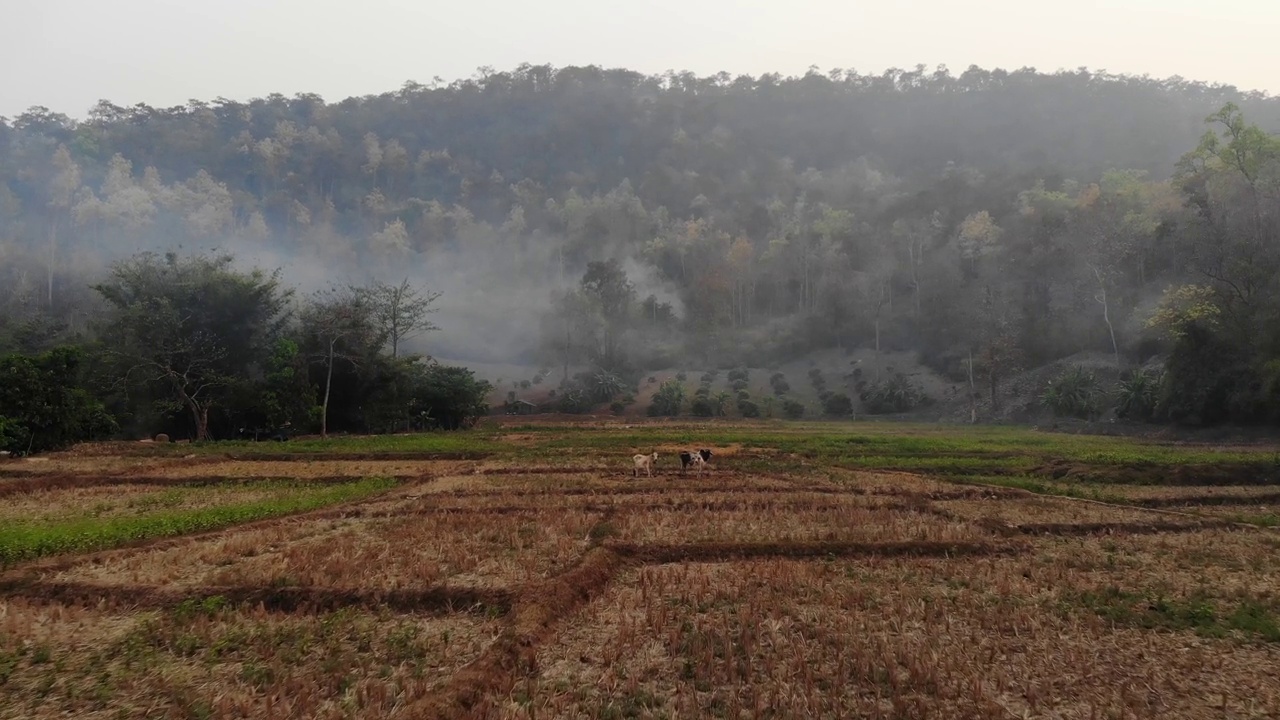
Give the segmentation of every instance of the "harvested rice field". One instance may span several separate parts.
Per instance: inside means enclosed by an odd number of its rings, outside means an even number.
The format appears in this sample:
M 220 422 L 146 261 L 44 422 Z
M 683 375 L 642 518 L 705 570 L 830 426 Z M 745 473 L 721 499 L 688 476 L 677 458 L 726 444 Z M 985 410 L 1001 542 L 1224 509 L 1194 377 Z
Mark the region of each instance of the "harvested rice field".
M 1083 440 L 1027 431 L 856 424 L 520 424 L 513 418 L 440 441 L 433 435 L 298 444 L 98 444 L 45 458 L 0 461 L 0 718 L 1081 718 L 1280 718 L 1280 579 L 1280 482 L 1260 483 L 1274 449 L 1232 448 L 1222 467 L 1243 468 L 1238 485 L 1213 465 L 1214 451 L 1106 439 L 1103 453 Z M 708 472 L 680 472 L 681 447 L 712 448 Z M 631 455 L 658 449 L 654 476 L 632 477 Z M 1027 469 L 1065 464 L 1088 481 L 1026 475 Z M 1132 477 L 1139 457 L 1142 485 L 1097 480 Z M 1180 478 L 1176 487 L 1148 483 L 1163 473 Z M 1197 471 L 1213 482 L 1189 484 Z

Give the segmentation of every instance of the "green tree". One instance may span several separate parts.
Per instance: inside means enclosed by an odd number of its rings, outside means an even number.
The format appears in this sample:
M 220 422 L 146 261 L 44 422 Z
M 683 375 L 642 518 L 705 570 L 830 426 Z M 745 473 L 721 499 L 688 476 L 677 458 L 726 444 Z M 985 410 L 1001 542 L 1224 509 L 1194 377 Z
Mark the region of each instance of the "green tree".
M 13 354 L 0 357 L 0 408 L 4 408 L 4 416 L 0 417 L 0 449 L 22 454 L 60 449 L 82 441 L 103 437 L 116 429 L 116 423 L 106 411 L 101 401 L 93 396 L 84 386 L 82 375 L 84 355 L 78 348 L 60 347 L 39 355 L 29 356 Z
M 178 257 L 174 252 L 161 256 L 144 253 L 112 265 L 108 280 L 93 287 L 109 304 L 111 310 L 101 334 L 110 355 L 121 365 L 121 377 L 128 383 L 143 383 L 159 387 L 160 408 L 171 411 L 182 410 L 190 414 L 197 440 L 210 440 L 209 411 L 224 404 L 238 379 L 259 375 L 288 317 L 286 308 L 293 291 L 282 287 L 278 271 L 269 275 L 258 269 L 245 272 L 234 269 L 232 255 Z

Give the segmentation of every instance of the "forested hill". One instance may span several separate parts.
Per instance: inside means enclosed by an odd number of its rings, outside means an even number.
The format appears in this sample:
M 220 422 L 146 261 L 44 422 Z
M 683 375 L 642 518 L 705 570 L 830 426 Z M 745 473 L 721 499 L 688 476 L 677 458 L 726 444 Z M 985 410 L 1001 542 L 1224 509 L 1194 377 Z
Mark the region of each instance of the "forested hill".
M 1276 256 L 1275 132 L 1280 129 L 1280 100 L 1216 85 L 1079 72 L 896 70 L 879 75 L 814 71 L 801 77 L 649 76 L 624 70 L 523 66 L 445 85 L 407 84 L 398 91 L 329 103 L 314 95 L 123 108 L 101 101 L 81 122 L 37 108 L 0 124 L 0 341 L 13 345 L 14 328 L 38 316 L 52 330 L 83 331 L 99 304 L 88 284 L 108 262 L 143 248 L 232 248 L 283 268 L 285 279 L 310 290 L 335 280 L 340 269 L 420 282 L 440 292 L 440 332 L 428 338 L 426 349 L 460 358 L 585 363 L 631 371 L 683 362 L 766 362 L 830 346 L 916 350 L 938 368 L 954 373 L 957 359 L 974 350 L 992 377 L 1011 366 L 1033 366 L 1086 349 L 1110 352 L 1124 365 L 1165 349 L 1146 327 L 1167 288 L 1187 286 L 1236 325 L 1231 339 L 1256 370 L 1271 358 L 1256 331 L 1274 307 L 1274 282 L 1264 275 Z

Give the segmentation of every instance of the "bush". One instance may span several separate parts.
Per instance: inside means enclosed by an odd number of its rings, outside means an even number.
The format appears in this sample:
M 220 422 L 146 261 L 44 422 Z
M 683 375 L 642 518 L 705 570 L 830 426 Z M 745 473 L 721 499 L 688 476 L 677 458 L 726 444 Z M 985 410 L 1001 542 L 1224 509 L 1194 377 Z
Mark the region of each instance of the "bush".
M 11 355 L 0 357 L 0 406 L 5 414 L 0 423 L 0 448 L 15 453 L 37 452 L 61 449 L 82 441 L 103 437 L 118 428 L 115 421 L 107 412 L 103 404 L 84 388 L 81 380 L 84 355 L 78 348 L 61 347 L 37 356 Z
M 739 400 L 737 405 L 739 412 L 743 417 L 750 418 L 754 418 L 759 417 L 760 414 L 758 406 L 752 401 L 743 399 L 744 400 Z
M 1042 403 L 1052 411 L 1055 416 L 1094 419 L 1099 412 L 1099 386 L 1094 373 L 1078 365 L 1068 368 L 1051 381 L 1041 396 Z
M 770 379 L 770 383 L 775 395 L 780 396 L 784 395 L 790 390 L 790 386 L 782 373 L 778 372 L 773 374 Z
M 734 380 L 730 386 L 731 390 L 738 392 L 746 390 L 748 387 L 747 381 L 743 380 Z
M 746 401 L 750 399 L 750 393 L 744 390 L 742 390 L 735 393 L 735 397 L 738 402 Z
M 899 373 L 887 382 L 870 385 L 860 395 L 866 412 L 870 414 L 882 414 L 907 412 L 928 403 L 929 399 L 925 394 L 913 385 L 905 375 Z
M 626 410 L 627 404 L 621 401 L 614 401 L 610 406 L 611 411 L 616 415 L 620 415 Z
M 692 415 L 699 417 L 712 417 L 715 413 L 715 408 L 710 399 L 704 396 L 698 396 L 690 403 L 690 411 Z
M 1118 417 L 1134 420 L 1150 421 L 1154 416 L 1159 395 L 1159 389 L 1163 379 L 1162 373 L 1137 370 L 1122 378 L 1115 391 L 1116 412 Z
M 785 418 L 792 419 L 800 419 L 804 414 L 806 409 L 804 405 L 794 400 L 785 400 L 782 405 L 782 411 Z
M 705 398 L 709 397 L 710 393 L 710 388 L 706 386 L 701 386 L 694 392 L 695 398 Z
M 842 393 L 830 395 L 824 402 L 824 410 L 826 414 L 838 417 L 846 417 L 853 414 L 853 404 L 851 398 Z
M 676 374 L 675 379 L 680 382 L 686 381 L 687 377 L 686 372 L 681 371 Z
M 670 380 L 661 385 L 648 409 L 648 415 L 653 416 L 677 416 L 685 398 L 685 389 L 678 381 Z
M 744 369 L 736 369 L 729 371 L 728 376 L 730 383 L 740 381 L 746 383 L 749 379 L 749 372 Z

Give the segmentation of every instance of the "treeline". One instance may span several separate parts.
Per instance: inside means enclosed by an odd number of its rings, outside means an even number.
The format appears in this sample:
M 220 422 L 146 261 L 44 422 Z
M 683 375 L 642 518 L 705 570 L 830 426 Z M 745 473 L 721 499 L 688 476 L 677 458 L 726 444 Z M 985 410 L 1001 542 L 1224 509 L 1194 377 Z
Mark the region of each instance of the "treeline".
M 1083 72 L 895 70 L 879 75 L 813 71 L 801 77 L 649 76 L 622 70 L 524 66 L 446 85 L 407 84 L 397 92 L 328 104 L 315 95 L 191 103 L 175 108 L 95 106 L 82 122 L 36 108 L 0 126 L 0 343 L 35 350 L 82 332 L 103 309 L 97 283 L 104 263 L 147 243 L 161 247 L 232 240 L 324 268 L 358 267 L 374 276 L 418 270 L 458 277 L 470 326 L 513 328 L 492 352 L 549 365 L 591 364 L 620 378 L 671 365 L 760 366 L 827 347 L 915 350 L 930 367 L 961 382 L 973 371 L 991 396 L 1010 374 L 1084 351 L 1105 351 L 1123 368 L 1155 360 L 1167 365 L 1161 418 L 1200 422 L 1274 420 L 1279 212 L 1275 130 L 1280 128 L 1280 100 L 1221 86 Z M 626 298 L 593 296 L 588 276 L 613 263 L 623 274 Z
M 0 449 L 19 454 L 54 449 L 87 439 L 165 435 L 196 440 L 285 438 L 304 432 L 378 432 L 466 427 L 488 411 L 486 397 L 491 387 L 464 368 L 441 365 L 424 356 L 399 352 L 402 341 L 434 328 L 429 319 L 435 297 L 407 284 L 335 288 L 300 299 L 276 274 L 236 269 L 231 255 L 157 255 L 144 253 L 114 264 L 105 279 L 93 288 L 107 306 L 81 341 L 42 352 L 31 349 L 0 357 Z

